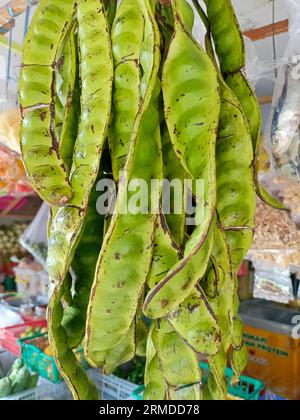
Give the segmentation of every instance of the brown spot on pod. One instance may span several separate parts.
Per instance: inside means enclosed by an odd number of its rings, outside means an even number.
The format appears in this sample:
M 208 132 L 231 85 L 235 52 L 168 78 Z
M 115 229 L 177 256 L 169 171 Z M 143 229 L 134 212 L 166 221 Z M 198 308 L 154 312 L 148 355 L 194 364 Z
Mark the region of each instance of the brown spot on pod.
M 161 303 L 162 308 L 166 307 L 169 303 L 169 300 L 167 299 L 163 299 Z

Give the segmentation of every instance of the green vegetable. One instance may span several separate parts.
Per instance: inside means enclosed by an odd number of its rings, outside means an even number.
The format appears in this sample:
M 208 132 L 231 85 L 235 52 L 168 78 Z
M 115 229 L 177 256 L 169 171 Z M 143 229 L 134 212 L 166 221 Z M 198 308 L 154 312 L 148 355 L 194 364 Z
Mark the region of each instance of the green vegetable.
M 4 398 L 10 396 L 12 393 L 12 385 L 10 379 L 8 377 L 0 379 L 0 398 Z
M 253 90 L 244 75 L 245 51 L 241 31 L 230 0 L 205 0 L 206 11 L 194 0 L 192 9 L 187 0 L 173 0 L 167 4 L 156 0 L 65 0 L 41 0 L 26 39 L 20 80 L 21 134 L 22 154 L 29 178 L 41 197 L 51 206 L 47 263 L 50 280 L 48 319 L 49 338 L 57 366 L 76 400 L 98 400 L 98 392 L 76 356 L 78 346 L 83 345 L 88 364 L 102 369 L 106 373 L 119 372 L 138 355 L 146 357 L 144 400 L 224 400 L 227 396 L 226 364 L 230 360 L 234 373 L 232 383 L 237 382 L 247 362 L 247 353 L 243 343 L 243 325 L 238 313 L 239 306 L 237 272 L 251 245 L 255 226 L 256 193 L 270 204 L 282 207 L 259 184 L 256 170 L 261 139 L 261 113 Z M 36 378 L 28 374 L 20 361 L 10 372 L 15 389 L 36 384 Z M 195 8 L 206 28 L 205 50 L 193 36 Z M 199 364 L 199 354 L 208 360 L 209 370 L 207 381 L 203 386 Z M 130 378 L 140 381 L 141 371 L 134 368 Z M 166 204 L 166 184 L 170 184 L 170 202 Z

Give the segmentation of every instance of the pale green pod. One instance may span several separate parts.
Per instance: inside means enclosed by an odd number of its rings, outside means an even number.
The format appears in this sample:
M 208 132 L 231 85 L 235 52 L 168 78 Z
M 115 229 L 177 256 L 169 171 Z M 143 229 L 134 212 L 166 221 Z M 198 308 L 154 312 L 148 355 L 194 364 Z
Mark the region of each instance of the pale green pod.
M 163 90 L 166 120 L 174 149 L 184 168 L 194 181 L 200 179 L 204 180 L 204 186 L 202 198 L 198 197 L 197 216 L 201 221 L 186 244 L 183 260 L 177 263 L 155 289 L 149 292 L 144 305 L 144 313 L 151 318 L 159 318 L 178 306 L 189 294 L 196 284 L 203 276 L 207 268 L 213 242 L 212 238 L 213 222 L 216 200 L 215 146 L 220 104 L 217 75 L 213 65 L 206 53 L 201 49 L 191 35 L 183 20 L 185 15 L 183 9 L 185 2 L 173 1 L 174 9 L 176 16 L 175 32 L 163 70 Z
M 143 15 L 137 0 L 122 0 L 117 10 L 112 28 L 112 46 L 115 70 L 113 103 L 114 111 L 113 118 L 108 136 L 112 162 L 112 167 L 115 181 L 119 181 L 120 171 L 124 168 L 127 155 L 129 150 L 131 135 L 135 119 L 138 112 L 140 101 L 140 83 L 141 79 L 140 60 L 140 54 L 144 33 L 144 20 Z
M 72 261 L 72 274 L 74 278 L 72 290 L 72 297 L 71 301 L 65 308 L 62 324 L 66 331 L 68 336 L 68 346 L 75 349 L 83 340 L 85 332 L 86 316 L 87 308 L 90 296 L 90 292 L 94 277 L 99 253 L 101 249 L 103 238 L 104 216 L 98 214 L 96 205 L 99 194 L 96 190 L 97 180 L 92 191 L 85 223 L 84 224 L 81 236 Z
M 56 62 L 61 43 L 71 24 L 74 14 L 76 1 L 72 0 L 67 0 L 62 3 L 60 0 L 42 0 L 34 16 L 24 44 L 23 59 L 19 84 L 19 99 L 22 117 L 20 139 L 23 159 L 29 180 L 44 201 L 53 206 L 62 206 L 69 202 L 72 196 L 72 190 L 59 148 L 59 143 L 55 133 L 55 90 Z
M 80 115 L 80 100 L 78 59 L 78 55 L 77 51 L 78 47 L 76 32 L 77 25 L 76 20 L 65 38 L 63 46 L 59 56 L 56 78 L 56 87 L 57 91 L 56 104 L 56 129 L 59 145 L 60 154 L 69 174 L 72 165 L 74 146 L 78 131 L 78 126 Z M 57 110 L 61 107 L 61 114 L 57 120 Z
M 194 289 L 195 285 L 200 282 L 206 271 L 213 247 L 214 237 L 215 219 L 214 219 L 207 236 L 203 242 L 198 244 L 197 248 L 190 255 L 186 255 L 179 261 L 157 285 L 150 290 L 145 300 L 143 310 L 145 315 L 150 318 L 155 319 L 161 318 L 177 308 L 186 299 L 187 299 Z
M 160 368 L 166 384 L 168 400 L 201 400 L 201 372 L 197 355 L 178 335 L 166 320 L 159 320 L 153 334 L 153 340 L 157 352 Z
M 186 193 L 184 190 L 184 180 L 188 178 L 179 160 L 174 151 L 168 130 L 165 124 L 162 125 L 162 141 L 163 163 L 163 179 L 169 181 L 170 191 L 170 207 L 166 213 L 165 211 L 165 217 L 172 236 L 177 244 L 181 246 L 184 240 L 186 225 L 186 218 L 185 214 L 186 206 Z M 179 198 L 175 192 L 175 188 L 178 184 L 180 194 L 180 187 L 181 189 L 181 194 Z M 176 208 L 177 205 L 182 208 Z
M 90 200 L 90 193 L 98 175 L 101 156 L 110 118 L 113 70 L 111 48 L 108 26 L 103 4 L 97 0 L 84 1 L 80 0 L 77 7 L 78 33 L 81 60 L 80 67 L 82 86 L 81 105 L 82 109 L 79 130 L 76 142 L 70 179 L 75 194 L 69 205 L 59 210 L 52 222 L 50 233 L 47 264 L 51 285 L 51 296 L 48 314 L 49 330 L 49 335 L 58 366 L 76 399 L 87 399 L 92 396 L 96 398 L 95 387 L 90 388 L 85 372 L 80 370 L 78 366 L 74 361 L 74 355 L 68 344 L 68 334 L 62 325 L 63 317 L 63 308 L 60 301 L 63 297 L 64 282 L 77 246 L 79 242 L 85 221 Z M 94 43 L 90 44 L 90 38 L 94 36 Z M 95 68 L 97 68 L 97 77 L 95 77 Z
M 96 367 L 100 361 L 102 352 L 108 351 L 118 345 L 125 337 L 135 317 L 139 299 L 145 285 L 152 257 L 152 247 L 155 219 L 155 214 L 149 214 L 147 201 L 147 209 L 135 215 L 130 210 L 126 215 L 123 211 L 134 197 L 134 193 L 126 190 L 131 180 L 142 179 L 149 187 L 152 179 L 162 179 L 162 164 L 158 106 L 158 99 L 160 92 L 160 86 L 157 79 L 160 57 L 159 45 L 160 39 L 159 34 L 149 2 L 139 2 L 145 21 L 145 34 L 141 54 L 141 64 L 144 70 L 141 86 L 142 101 L 135 122 L 132 134 L 129 152 L 125 168 L 124 177 L 121 181 L 115 211 L 110 223 L 99 259 L 88 311 L 87 332 L 85 343 L 85 352 L 90 363 Z M 156 186 L 150 200 L 154 213 L 158 210 L 160 194 L 160 186 Z
M 241 349 L 237 350 L 233 350 L 232 354 L 231 355 L 231 367 L 234 373 L 234 375 L 231 380 L 232 385 L 234 385 L 237 383 L 239 383 L 241 375 L 248 363 L 248 350 L 246 346 L 243 346 Z
M 213 298 L 218 297 L 220 291 L 223 285 L 226 278 L 227 274 L 231 272 L 229 253 L 228 246 L 224 233 L 222 229 L 218 224 L 215 230 L 214 246 L 212 252 L 211 258 L 211 262 L 208 268 L 207 274 L 201 283 L 201 285 L 205 293 L 209 298 Z
M 210 24 L 210 28 L 215 44 L 217 54 L 219 58 L 221 70 L 224 74 L 236 72 L 237 71 L 244 67 L 246 55 L 245 52 L 245 47 L 241 30 L 231 2 L 230 0 L 204 0 L 207 8 L 207 14 Z
M 136 324 L 135 320 L 134 320 L 125 338 L 113 349 L 108 352 L 105 358 L 105 363 L 103 368 L 104 372 L 108 375 L 113 373 L 116 368 L 128 362 L 134 358 L 136 350 L 136 333 L 135 335 Z
M 227 365 L 227 356 L 222 346 L 218 353 L 214 356 L 208 358 L 208 362 L 210 369 L 210 373 L 207 380 L 206 387 L 208 388 L 210 396 L 212 400 L 226 400 L 228 391 L 227 392 L 228 386 L 227 380 L 225 372 Z
M 63 307 L 61 303 L 63 295 L 63 284 L 55 288 L 52 294 L 49 302 L 47 318 L 50 344 L 55 356 L 56 363 L 60 371 L 71 391 L 75 400 L 100 400 L 96 386 L 91 381 L 85 371 L 81 366 L 72 350 L 66 345 L 68 339 L 66 331 L 61 325 L 63 314 Z
M 221 335 L 217 319 L 208 301 L 201 288 L 197 286 L 184 301 L 184 302 L 166 316 L 167 319 L 174 329 L 189 346 L 196 352 L 200 354 L 211 355 L 215 355 L 218 351 L 221 339 Z
M 144 384 L 145 382 L 145 388 L 143 396 L 143 400 L 166 400 L 166 386 L 165 381 L 162 375 L 157 353 L 153 340 L 154 329 L 155 327 L 155 323 L 152 323 L 148 336 L 146 352 L 146 362 Z
M 136 355 L 140 357 L 146 357 L 147 339 L 149 332 L 149 328 L 146 324 L 142 318 L 140 313 L 140 316 L 137 317 L 136 328 Z
M 147 284 L 150 289 L 154 288 L 165 276 L 168 272 L 171 267 L 176 264 L 177 261 L 182 258 L 182 254 L 178 246 L 174 241 L 172 237 L 171 233 L 166 222 L 166 219 L 161 210 L 156 222 L 155 228 L 154 243 L 152 261 L 149 273 L 148 272 Z

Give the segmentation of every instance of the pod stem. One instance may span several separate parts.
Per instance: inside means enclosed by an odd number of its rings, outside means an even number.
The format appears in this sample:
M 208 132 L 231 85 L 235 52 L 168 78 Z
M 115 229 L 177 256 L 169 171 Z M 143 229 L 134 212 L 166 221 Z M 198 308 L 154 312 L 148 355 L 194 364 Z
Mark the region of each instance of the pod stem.
M 205 12 L 199 3 L 198 0 L 192 0 L 194 6 L 202 21 L 207 31 L 210 31 L 210 23 L 207 16 Z

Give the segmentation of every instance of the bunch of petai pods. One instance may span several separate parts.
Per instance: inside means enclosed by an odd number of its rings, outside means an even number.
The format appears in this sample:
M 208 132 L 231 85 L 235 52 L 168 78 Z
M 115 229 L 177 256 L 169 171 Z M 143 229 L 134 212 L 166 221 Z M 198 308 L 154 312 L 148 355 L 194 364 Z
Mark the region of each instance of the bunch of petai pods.
M 144 400 L 181 400 L 226 399 L 227 387 L 225 369 L 229 360 L 234 373 L 233 382 L 237 381 L 247 362 L 247 352 L 243 344 L 243 325 L 238 315 L 237 272 L 251 244 L 255 225 L 256 193 L 270 205 L 281 207 L 259 184 L 256 170 L 261 138 L 261 114 L 255 96 L 244 75 L 245 55 L 243 40 L 230 0 L 205 0 L 206 11 L 194 0 L 194 9 L 184 0 L 161 1 L 152 0 L 41 0 L 25 42 L 19 89 L 19 97 L 22 116 L 21 141 L 23 158 L 30 181 L 43 200 L 51 206 L 47 267 L 50 278 L 50 301 L 48 311 L 49 336 L 58 366 L 76 400 L 100 399 L 97 390 L 76 358 L 75 351 L 82 343 L 90 366 L 102 368 L 107 375 L 137 354 L 146 357 Z M 192 192 L 197 180 L 204 180 L 203 197 L 195 199 L 196 225 L 186 227 L 186 211 L 165 213 L 162 209 L 162 190 L 158 182 L 147 205 L 156 211 L 143 211 L 136 214 L 120 211 L 135 194 L 128 186 L 137 179 L 152 187 L 152 180 L 191 180 Z M 102 215 L 96 210 L 98 180 L 111 177 L 118 186 L 114 212 L 110 215 Z M 199 14 L 207 30 L 204 47 L 192 36 L 195 13 Z M 208 377 L 204 382 L 199 365 L 199 355 L 206 357 L 210 368 Z M 177 196 L 172 195 L 171 209 L 175 209 Z

